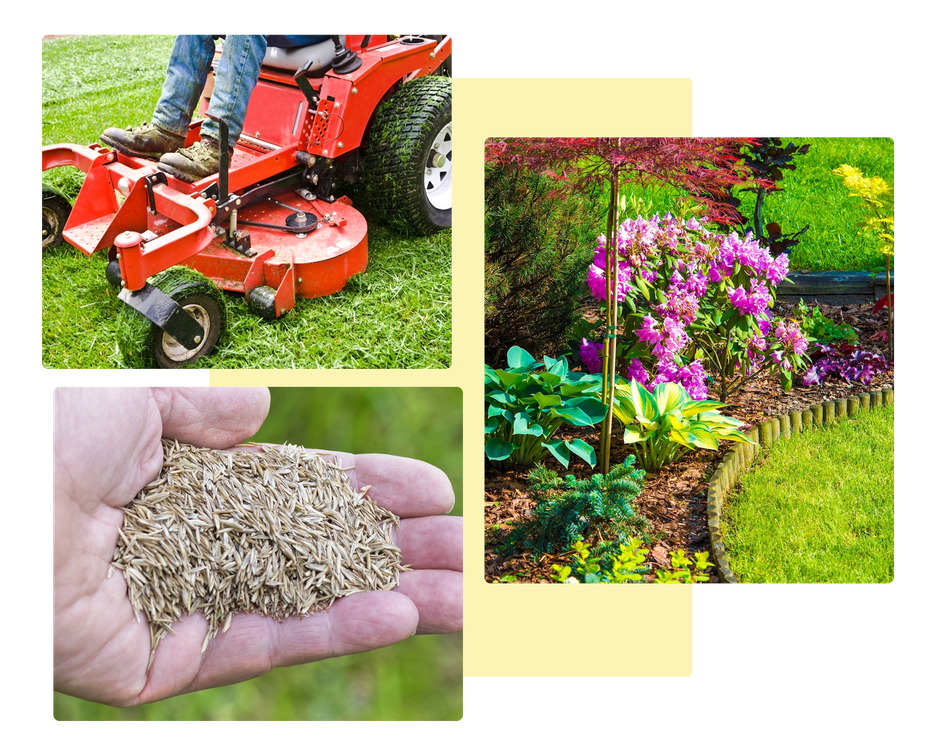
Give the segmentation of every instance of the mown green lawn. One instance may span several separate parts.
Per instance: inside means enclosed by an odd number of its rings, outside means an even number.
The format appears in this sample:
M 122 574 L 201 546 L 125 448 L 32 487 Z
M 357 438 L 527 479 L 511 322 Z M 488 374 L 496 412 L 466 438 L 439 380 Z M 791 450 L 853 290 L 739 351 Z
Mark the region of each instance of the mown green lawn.
M 864 218 L 860 199 L 849 197 L 839 178 L 830 172 L 844 162 L 859 168 L 865 176 L 879 176 L 892 184 L 894 179 L 894 142 L 888 138 L 783 138 L 784 143 L 809 144 L 809 153 L 794 157 L 795 171 L 786 170 L 781 190 L 766 197 L 763 209 L 763 223 L 777 222 L 787 234 L 811 225 L 791 252 L 791 270 L 834 270 L 884 272 L 885 262 L 874 236 L 860 234 L 856 224 Z M 650 213 L 677 212 L 679 194 L 674 190 L 659 186 L 643 187 L 625 184 L 621 189 L 622 194 L 641 197 L 652 202 Z M 751 218 L 755 205 L 755 194 L 743 192 L 741 213 Z
M 891 406 L 857 415 L 831 427 L 801 433 L 776 442 L 742 482 L 741 490 L 728 498 L 723 525 L 724 540 L 733 570 L 743 582 L 858 583 L 890 583 L 894 576 L 894 414 Z

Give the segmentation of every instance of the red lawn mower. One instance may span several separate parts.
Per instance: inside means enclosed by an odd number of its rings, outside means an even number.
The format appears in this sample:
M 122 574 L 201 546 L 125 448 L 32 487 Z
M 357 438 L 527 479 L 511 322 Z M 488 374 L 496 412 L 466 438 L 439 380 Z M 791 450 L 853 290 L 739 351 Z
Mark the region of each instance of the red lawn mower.
M 258 82 L 250 100 L 242 134 L 230 159 L 225 123 L 220 121 L 220 172 L 190 185 L 158 170 L 154 161 L 128 156 L 97 145 L 62 144 L 43 147 L 43 170 L 72 165 L 87 174 L 72 208 L 63 196 L 43 187 L 43 248 L 64 240 L 89 256 L 102 249 L 108 252 L 107 280 L 120 288 L 119 298 L 140 315 L 130 315 L 148 330 L 138 351 L 123 351 L 123 355 L 146 366 L 177 368 L 211 353 L 226 323 L 223 290 L 244 293 L 251 311 L 272 320 L 293 309 L 297 297 L 313 298 L 341 291 L 349 278 L 367 267 L 367 222 L 347 197 L 337 195 L 338 186 L 357 183 L 367 206 L 387 225 L 423 235 L 451 227 L 451 37 L 431 36 L 346 36 L 295 50 L 269 47 Z M 201 119 L 192 124 L 186 144 L 197 141 Z M 210 81 L 200 108 L 209 116 Z

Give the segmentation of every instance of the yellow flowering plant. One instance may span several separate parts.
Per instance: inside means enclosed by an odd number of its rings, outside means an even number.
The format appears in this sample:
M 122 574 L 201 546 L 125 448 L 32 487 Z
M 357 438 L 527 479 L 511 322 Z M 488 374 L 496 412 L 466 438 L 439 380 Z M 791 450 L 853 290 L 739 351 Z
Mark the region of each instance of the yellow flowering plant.
M 887 351 L 887 360 L 893 360 L 893 296 L 891 292 L 890 266 L 894 253 L 894 197 L 893 186 L 880 177 L 865 177 L 859 169 L 845 163 L 833 170 L 833 174 L 840 177 L 851 196 L 862 199 L 867 213 L 865 220 L 857 224 L 866 232 L 876 234 L 879 240 L 879 249 L 886 257 L 886 293 L 885 302 L 888 308 Z M 876 305 L 876 311 L 882 304 Z

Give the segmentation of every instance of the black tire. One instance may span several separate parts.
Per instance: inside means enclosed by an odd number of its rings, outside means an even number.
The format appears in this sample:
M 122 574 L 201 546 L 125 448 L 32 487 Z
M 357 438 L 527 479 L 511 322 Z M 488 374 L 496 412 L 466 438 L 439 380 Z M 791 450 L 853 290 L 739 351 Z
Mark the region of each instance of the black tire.
M 71 211 L 71 205 L 63 196 L 51 190 L 43 189 L 42 202 L 42 250 L 57 245 L 62 241 L 62 233 Z
M 393 229 L 406 233 L 426 235 L 451 227 L 452 217 L 451 121 L 452 117 L 452 82 L 448 77 L 429 76 L 411 81 L 403 85 L 377 109 L 364 151 L 361 190 L 362 203 L 368 216 Z
M 134 309 L 124 304 L 119 315 L 117 336 L 119 348 L 125 362 L 130 368 L 152 368 L 173 369 L 187 366 L 212 353 L 226 326 L 226 307 L 224 295 L 211 281 L 201 274 L 186 267 L 176 266 L 154 276 L 150 282 L 173 299 L 197 319 L 205 331 L 203 339 L 196 349 L 188 350 Z

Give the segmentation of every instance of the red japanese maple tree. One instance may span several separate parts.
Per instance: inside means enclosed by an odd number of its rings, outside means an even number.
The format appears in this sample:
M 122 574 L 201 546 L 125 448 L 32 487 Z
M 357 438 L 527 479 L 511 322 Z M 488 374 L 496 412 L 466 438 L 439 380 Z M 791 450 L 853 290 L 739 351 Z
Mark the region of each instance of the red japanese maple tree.
M 738 186 L 771 187 L 771 183 L 753 178 L 740 149 L 756 143 L 756 139 L 746 138 L 502 138 L 487 140 L 485 151 L 486 162 L 512 163 L 546 175 L 561 183 L 564 188 L 583 191 L 615 181 L 674 186 L 705 207 L 704 214 L 711 222 L 724 226 L 738 225 L 745 222 L 730 191 Z

